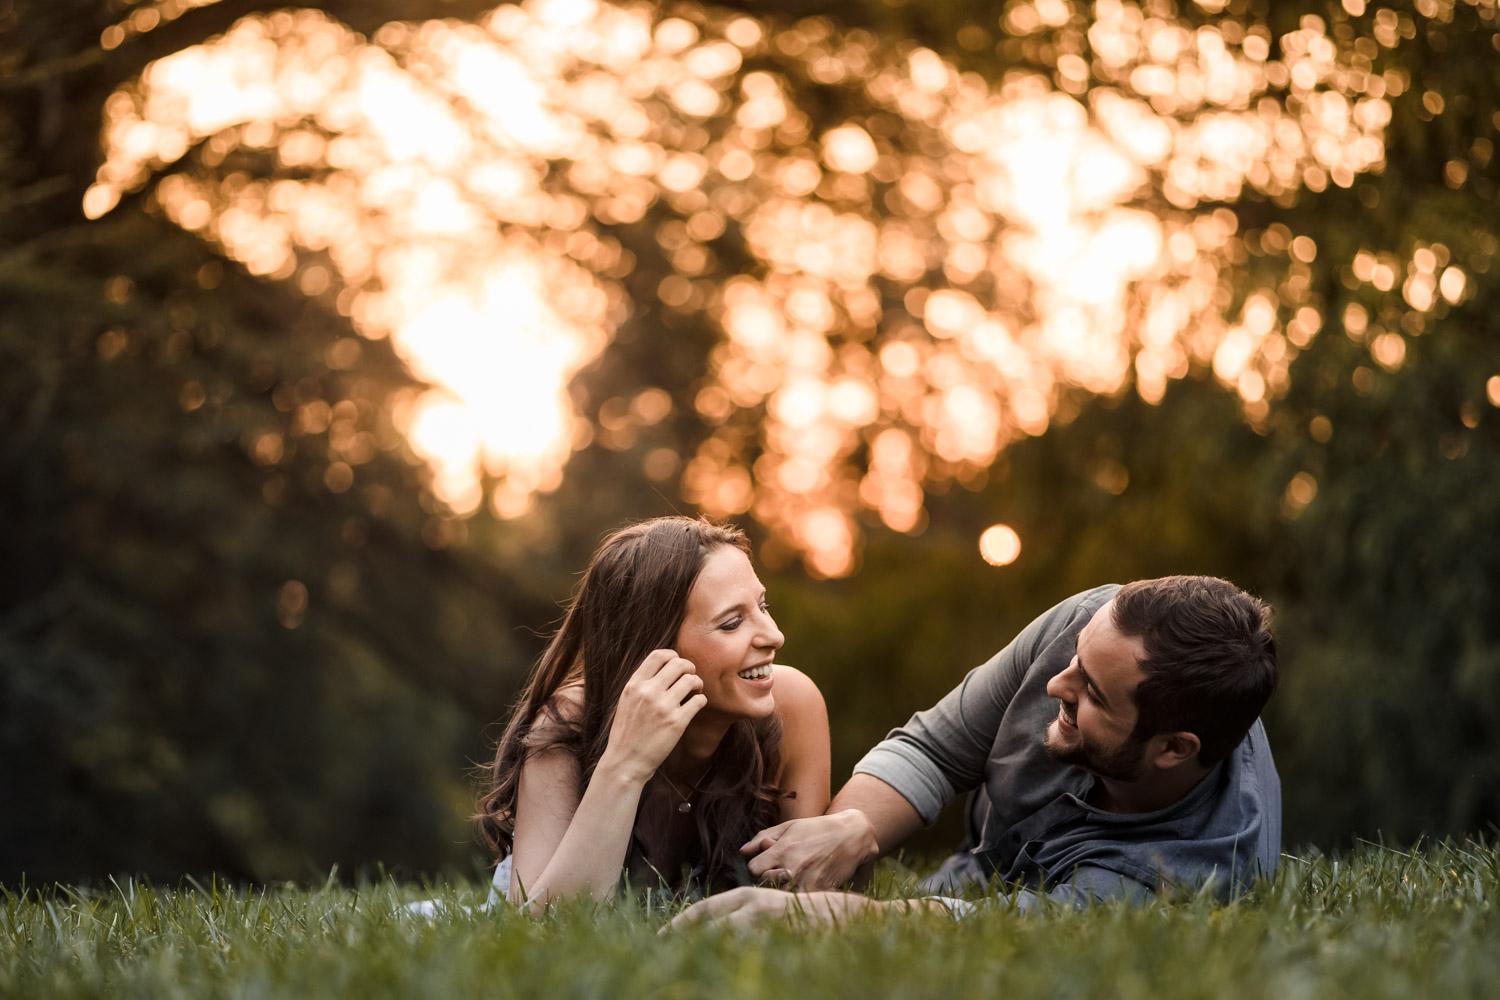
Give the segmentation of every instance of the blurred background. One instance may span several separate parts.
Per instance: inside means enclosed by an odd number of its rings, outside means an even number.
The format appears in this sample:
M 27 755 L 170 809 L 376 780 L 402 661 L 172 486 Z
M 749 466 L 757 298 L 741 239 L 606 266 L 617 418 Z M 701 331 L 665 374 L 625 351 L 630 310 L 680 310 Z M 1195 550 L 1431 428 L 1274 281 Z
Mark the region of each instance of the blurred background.
M 323 878 L 328 871 L 479 872 L 471 777 L 598 537 L 629 519 L 697 510 L 747 526 L 792 662 L 821 683 L 832 712 L 836 786 L 864 750 L 1063 596 L 1100 583 L 1181 572 L 1223 575 L 1276 603 L 1284 679 L 1266 720 L 1285 786 L 1289 848 L 1490 832 L 1500 820 L 1500 303 L 1496 285 L 1500 16 L 1495 0 L 1095 0 L 690 4 L 345 0 L 286 8 L 251 0 L 21 0 L 0 7 L 0 881 L 221 873 L 237 879 Z

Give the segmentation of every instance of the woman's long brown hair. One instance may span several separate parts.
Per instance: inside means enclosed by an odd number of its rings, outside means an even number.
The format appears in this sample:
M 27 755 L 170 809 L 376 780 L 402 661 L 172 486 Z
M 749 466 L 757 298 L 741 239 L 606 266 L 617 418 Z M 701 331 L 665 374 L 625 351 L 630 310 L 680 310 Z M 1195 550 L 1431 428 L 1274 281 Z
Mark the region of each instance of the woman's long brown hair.
M 502 859 L 512 848 L 520 769 L 532 754 L 560 747 L 573 755 L 580 765 L 581 789 L 586 788 L 605 749 L 615 709 L 624 686 L 646 655 L 656 649 L 673 647 L 684 619 L 688 595 L 710 552 L 723 546 L 748 552 L 748 541 L 740 529 L 699 518 L 665 517 L 633 524 L 609 535 L 594 554 L 554 634 L 525 685 L 501 736 L 477 816 L 486 842 Z M 705 880 L 711 885 L 725 885 L 743 865 L 737 848 L 759 830 L 777 821 L 779 791 L 772 785 L 778 769 L 780 731 L 774 717 L 759 721 L 739 720 L 727 732 L 695 797 L 694 809 Z M 582 681 L 583 707 L 574 719 L 561 714 L 555 696 L 561 687 Z M 632 858 L 652 863 L 653 845 L 633 835 Z

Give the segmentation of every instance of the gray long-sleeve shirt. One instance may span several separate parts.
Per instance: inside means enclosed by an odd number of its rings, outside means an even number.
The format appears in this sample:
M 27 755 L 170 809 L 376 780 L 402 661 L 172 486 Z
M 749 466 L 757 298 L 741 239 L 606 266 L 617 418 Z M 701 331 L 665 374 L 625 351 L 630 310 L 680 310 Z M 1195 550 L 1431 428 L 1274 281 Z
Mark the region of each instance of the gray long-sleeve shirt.
M 1075 902 L 1114 897 L 1144 899 L 1163 886 L 1197 887 L 1210 882 L 1222 896 L 1242 891 L 1260 874 L 1273 875 L 1279 860 L 1281 824 L 1280 785 L 1263 727 L 1258 720 L 1236 749 L 1176 804 L 1155 812 L 1126 814 L 1098 810 L 1086 802 L 1095 778 L 1085 769 L 1056 762 L 1043 748 L 1046 727 L 1057 714 L 1058 702 L 1044 693 L 1048 681 L 1070 664 L 1081 628 L 1120 588 L 1110 584 L 1069 598 L 1036 619 L 996 656 L 975 669 L 932 709 L 918 713 L 869 752 L 855 767 L 855 773 L 870 774 L 897 790 L 929 825 L 956 795 L 974 790 L 965 845 L 927 884 L 932 891 L 948 891 L 995 876 Z

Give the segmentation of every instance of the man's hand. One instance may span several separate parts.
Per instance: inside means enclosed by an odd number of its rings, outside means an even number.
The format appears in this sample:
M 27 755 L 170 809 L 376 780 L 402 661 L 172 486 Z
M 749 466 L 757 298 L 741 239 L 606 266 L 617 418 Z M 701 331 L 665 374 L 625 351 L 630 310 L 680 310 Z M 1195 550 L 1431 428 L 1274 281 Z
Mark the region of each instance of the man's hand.
M 711 923 L 723 926 L 748 927 L 798 913 L 810 924 L 824 924 L 868 910 L 882 908 L 885 904 L 858 894 L 838 892 L 822 892 L 800 893 L 767 888 L 742 887 L 712 896 L 693 905 L 674 918 L 661 932 L 676 931 L 694 924 Z
M 863 812 L 857 809 L 850 809 L 829 815 L 791 820 L 763 830 L 741 848 L 742 853 L 753 856 L 748 864 L 749 871 L 757 877 L 804 889 L 821 890 L 848 883 L 861 865 L 878 857 L 879 848 L 873 826 Z

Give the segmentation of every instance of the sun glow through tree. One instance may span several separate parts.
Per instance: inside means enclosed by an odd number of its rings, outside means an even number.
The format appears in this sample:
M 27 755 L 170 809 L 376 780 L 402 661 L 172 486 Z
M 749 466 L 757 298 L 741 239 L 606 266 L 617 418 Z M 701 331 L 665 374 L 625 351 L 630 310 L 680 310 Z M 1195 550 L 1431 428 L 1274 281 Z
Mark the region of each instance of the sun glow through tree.
M 391 23 L 367 40 L 315 11 L 245 18 L 219 39 L 160 60 L 109 102 L 105 163 L 83 206 L 94 217 L 152 178 L 161 208 L 181 226 L 216 241 L 251 270 L 329 297 L 365 337 L 387 337 L 431 390 L 397 405 L 411 447 L 432 464 L 436 495 L 460 516 L 486 503 L 501 517 L 523 514 L 537 492 L 553 489 L 591 421 L 574 412 L 566 388 L 633 311 L 672 310 L 706 316 L 722 334 L 692 405 L 713 429 L 694 455 L 646 455 L 652 478 L 681 474 L 685 495 L 713 515 L 753 514 L 821 576 L 853 569 L 863 511 L 897 532 L 922 529 L 926 486 L 978 482 L 1008 441 L 1044 432 L 1068 391 L 1160 398 L 1168 381 L 1204 368 L 1239 395 L 1252 421 L 1285 389 L 1292 360 L 1329 321 L 1307 278 L 1317 243 L 1280 225 L 1246 234 L 1225 204 L 1249 190 L 1274 200 L 1343 185 L 1382 166 L 1390 99 L 1411 85 L 1402 72 L 1375 66 L 1389 24 L 1376 17 L 1373 37 L 1337 44 L 1316 16 L 1275 40 L 1264 26 L 1228 18 L 1194 26 L 1109 0 L 1088 9 L 1060 0 L 1007 5 L 1004 27 L 1015 36 L 1072 37 L 1047 69 L 1015 69 L 993 84 L 922 48 L 901 48 L 818 19 L 784 25 L 688 7 L 666 18 L 650 5 L 558 0 L 500 7 L 478 22 Z M 1438 245 L 1404 261 L 1362 253 L 1351 272 L 1425 312 L 1459 302 L 1468 288 L 1464 268 Z M 638 263 L 615 233 L 648 224 L 669 272 L 651 303 L 629 301 L 622 282 Z M 1344 315 L 1343 326 L 1387 369 L 1403 363 L 1403 336 Z M 1229 278 L 1248 253 L 1284 256 L 1284 281 L 1243 294 Z M 831 125 L 808 115 L 820 94 L 848 111 Z

